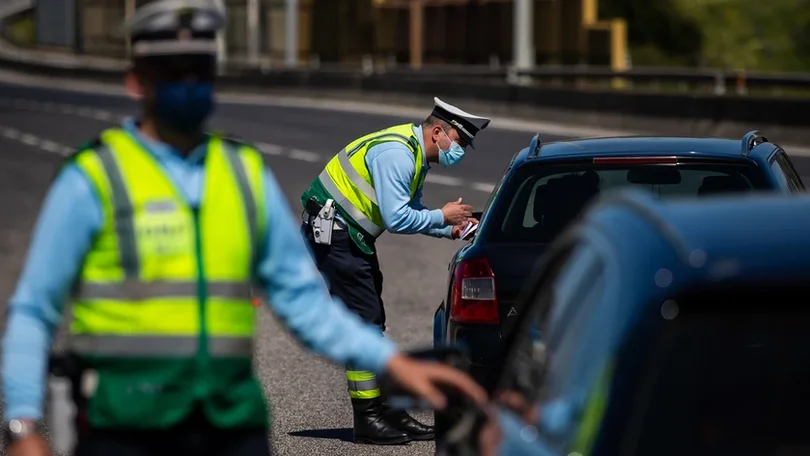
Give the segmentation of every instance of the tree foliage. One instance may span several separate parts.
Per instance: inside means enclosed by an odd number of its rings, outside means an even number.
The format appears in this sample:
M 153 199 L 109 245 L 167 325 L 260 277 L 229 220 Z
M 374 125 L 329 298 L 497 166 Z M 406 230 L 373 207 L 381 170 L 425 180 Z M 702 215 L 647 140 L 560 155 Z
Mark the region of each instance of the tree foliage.
M 758 71 L 810 71 L 810 0 L 600 0 L 601 15 L 605 17 L 624 17 L 628 22 L 628 34 L 634 65 L 664 64 L 677 65 L 696 65 L 728 69 Z

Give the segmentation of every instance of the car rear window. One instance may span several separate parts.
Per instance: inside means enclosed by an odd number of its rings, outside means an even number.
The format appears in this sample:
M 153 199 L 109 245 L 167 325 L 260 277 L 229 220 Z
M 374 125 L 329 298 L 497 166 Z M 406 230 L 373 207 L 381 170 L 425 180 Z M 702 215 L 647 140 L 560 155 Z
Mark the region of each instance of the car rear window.
M 563 165 L 525 165 L 516 171 L 514 176 L 506 184 L 497 204 L 493 206 L 495 225 L 487 234 L 489 242 L 512 243 L 537 242 L 550 242 L 574 219 L 579 215 L 585 205 L 601 192 L 622 187 L 632 187 L 642 189 L 662 198 L 708 195 L 731 192 L 741 192 L 768 186 L 762 175 L 753 165 L 730 163 L 704 163 L 669 165 L 596 165 L 592 163 Z
M 621 454 L 668 456 L 673 455 L 739 456 L 752 455 L 765 456 L 810 454 L 810 433 L 807 429 L 806 413 L 810 405 L 810 311 L 805 299 L 810 295 L 808 284 L 753 284 L 715 287 L 679 296 L 662 306 L 661 328 L 651 344 L 635 397 L 631 401 L 635 406 L 635 415 L 625 430 L 627 441 L 633 441 L 637 450 Z

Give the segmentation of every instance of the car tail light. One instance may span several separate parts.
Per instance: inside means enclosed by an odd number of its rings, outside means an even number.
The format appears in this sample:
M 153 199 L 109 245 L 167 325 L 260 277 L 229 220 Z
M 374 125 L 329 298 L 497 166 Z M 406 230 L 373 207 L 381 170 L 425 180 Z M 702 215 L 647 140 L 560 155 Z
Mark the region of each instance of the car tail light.
M 679 164 L 678 157 L 672 156 L 663 156 L 661 157 L 601 157 L 592 159 L 594 164 Z
M 450 314 L 450 318 L 457 322 L 474 323 L 499 323 L 498 302 L 496 296 L 495 278 L 487 259 L 462 260 L 455 269 L 452 288 L 452 296 Z

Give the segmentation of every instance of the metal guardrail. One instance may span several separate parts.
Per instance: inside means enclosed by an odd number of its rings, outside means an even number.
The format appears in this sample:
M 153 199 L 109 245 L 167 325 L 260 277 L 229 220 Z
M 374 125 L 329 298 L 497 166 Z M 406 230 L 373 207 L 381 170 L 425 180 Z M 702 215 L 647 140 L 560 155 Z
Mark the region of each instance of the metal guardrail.
M 757 89 L 759 94 L 781 94 L 785 90 L 806 90 L 810 95 L 810 73 L 768 73 L 725 70 L 685 68 L 636 68 L 625 71 L 615 71 L 608 67 L 590 66 L 548 66 L 522 70 L 506 67 L 440 65 L 426 66 L 417 70 L 402 66 L 329 64 L 295 69 L 234 62 L 229 68 L 240 73 L 254 73 L 284 75 L 298 77 L 319 76 L 323 77 L 374 76 L 400 77 L 410 79 L 441 79 L 468 80 L 477 82 L 504 83 L 514 85 L 526 85 L 552 83 L 559 85 L 593 83 L 609 86 L 618 79 L 626 83 L 625 88 L 642 87 L 655 90 L 656 86 L 669 85 L 675 90 L 702 88 L 717 95 L 722 95 L 731 91 L 739 95 L 747 95 L 750 89 Z
M 32 9 L 36 6 L 36 0 L 3 0 L 0 3 L 0 17 L 7 17 L 17 13 Z
M 717 130 L 728 127 L 735 130 L 761 128 L 778 135 L 785 142 L 810 143 L 807 115 L 810 110 L 810 74 L 758 74 L 689 69 L 638 68 L 618 73 L 606 67 L 542 67 L 520 72 L 508 67 L 431 65 L 416 71 L 406 67 L 373 64 L 369 58 L 361 63 L 335 65 L 326 64 L 294 69 L 230 60 L 224 67 L 218 83 L 221 89 L 234 91 L 314 94 L 320 91 L 396 103 L 399 97 L 425 98 L 439 96 L 446 99 L 471 101 L 502 112 L 520 110 L 536 119 L 580 123 L 586 118 L 590 125 L 612 128 L 714 135 Z M 35 75 L 120 83 L 128 63 L 123 60 L 94 58 L 63 54 L 59 56 L 21 49 L 0 40 L 0 68 Z M 737 89 L 726 91 L 727 85 Z

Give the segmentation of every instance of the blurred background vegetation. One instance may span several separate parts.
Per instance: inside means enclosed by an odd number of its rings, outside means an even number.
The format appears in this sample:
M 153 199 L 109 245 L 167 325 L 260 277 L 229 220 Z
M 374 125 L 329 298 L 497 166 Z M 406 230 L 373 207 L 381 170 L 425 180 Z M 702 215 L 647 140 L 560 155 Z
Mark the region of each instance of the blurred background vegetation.
M 635 67 L 659 66 L 670 67 L 708 67 L 728 70 L 778 72 L 810 72 L 810 0 L 598 0 L 598 19 L 623 18 L 627 25 L 630 64 Z M 409 57 L 407 8 L 399 16 L 388 10 L 375 16 L 368 5 L 386 0 L 299 0 L 302 5 L 300 51 L 303 60 L 316 53 L 324 62 L 353 61 L 366 54 L 394 54 L 398 62 L 405 63 Z M 425 15 L 426 61 L 485 64 L 492 55 L 503 61 L 511 60 L 512 16 L 510 2 L 473 2 L 431 9 Z M 102 50 L 116 56 L 124 52 L 123 40 L 111 32 L 118 23 L 108 18 L 123 14 L 123 0 L 77 0 L 77 4 L 95 7 L 93 12 L 86 11 L 82 32 L 85 52 L 98 54 Z M 284 0 L 261 0 L 267 10 L 264 25 L 266 29 L 262 53 L 283 59 L 284 39 Z M 14 17 L 3 31 L 6 38 L 25 46 L 35 45 L 36 40 L 35 15 L 32 9 Z M 245 53 L 244 0 L 226 0 L 238 25 L 228 33 L 229 53 L 234 57 Z M 568 51 L 577 48 L 569 43 L 562 46 Z M 584 0 L 555 0 L 565 4 Z M 566 34 L 561 40 L 570 40 L 572 35 Z M 139 4 L 151 0 L 137 0 Z
M 762 71 L 810 71 L 810 0 L 600 0 L 600 17 L 605 18 L 625 18 L 628 25 L 628 38 L 633 66 L 703 66 L 735 70 Z

